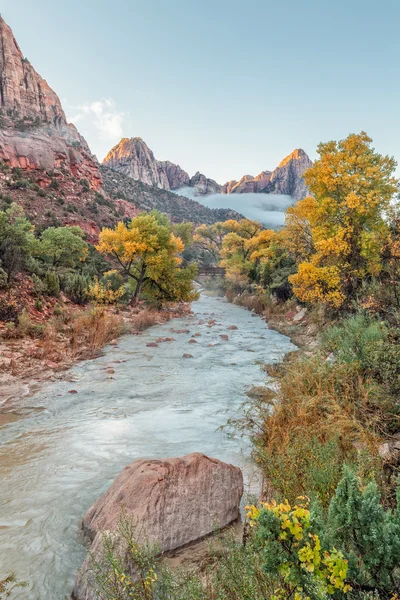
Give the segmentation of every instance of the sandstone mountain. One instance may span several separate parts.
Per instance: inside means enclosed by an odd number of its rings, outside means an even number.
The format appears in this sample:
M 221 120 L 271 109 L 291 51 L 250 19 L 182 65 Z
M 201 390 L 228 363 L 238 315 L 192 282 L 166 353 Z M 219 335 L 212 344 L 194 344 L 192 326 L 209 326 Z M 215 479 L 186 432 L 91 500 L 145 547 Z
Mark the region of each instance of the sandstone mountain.
M 126 145 L 134 158 L 125 168 L 128 174 L 146 182 L 141 184 L 112 170 L 113 178 L 107 173 L 103 184 L 101 168 L 96 158 L 92 155 L 86 142 L 73 125 L 68 123 L 60 101 L 57 95 L 23 55 L 10 27 L 0 18 L 0 211 L 14 202 L 22 206 L 28 217 L 39 227 L 67 225 L 79 225 L 87 234 L 91 241 L 95 241 L 102 226 L 113 227 L 118 220 L 131 218 L 141 211 L 156 209 L 167 214 L 175 222 L 186 220 L 198 223 L 210 223 L 227 218 L 241 218 L 235 211 L 212 210 L 186 198 L 179 197 L 171 192 L 169 181 L 178 188 L 190 183 L 190 177 L 177 166 L 169 163 L 158 165 L 152 153 L 141 140 Z
M 259 193 L 291 195 L 295 200 L 303 199 L 309 193 L 303 177 L 305 171 L 313 164 L 303 149 L 297 149 L 283 160 L 274 171 L 264 171 L 255 177 L 251 175 L 245 175 L 238 181 L 233 180 L 222 186 L 215 181 L 198 172 L 192 177 L 178 165 L 168 161 L 158 161 L 152 152 L 141 138 L 123 138 L 109 153 L 102 164 L 137 181 L 152 185 L 164 190 L 177 190 L 188 187 L 193 189 L 193 194 L 199 196 L 221 193 L 227 194 L 252 192 Z
M 312 166 L 312 162 L 303 149 L 297 149 L 284 159 L 273 172 L 269 171 L 264 171 L 255 177 L 247 174 L 238 181 L 231 181 L 222 186 L 221 192 L 229 194 L 234 193 L 244 193 L 248 192 L 287 195 L 292 196 L 295 200 L 299 200 L 310 194 L 303 178 L 304 172 Z
M 85 140 L 81 137 L 74 125 L 68 124 L 58 96 L 35 70 L 22 53 L 9 26 L 5 22 L 0 16 L 0 39 L 1 43 L 0 62 L 0 108 L 1 112 L 0 131 L 0 157 L 12 167 L 19 167 L 23 169 L 38 169 L 47 170 L 64 167 L 72 172 L 75 177 L 86 179 L 93 190 L 101 189 L 101 177 L 96 159 L 92 155 Z
M 193 187 L 195 195 L 204 195 L 212 193 L 216 193 L 220 191 L 220 186 L 213 180 L 208 179 L 202 174 L 198 172 L 191 178 L 180 166 L 168 161 L 158 161 L 145 142 L 139 137 L 133 138 L 124 138 L 116 145 L 111 149 L 102 164 L 130 177 L 135 180 L 166 190 L 175 190 L 185 187 Z

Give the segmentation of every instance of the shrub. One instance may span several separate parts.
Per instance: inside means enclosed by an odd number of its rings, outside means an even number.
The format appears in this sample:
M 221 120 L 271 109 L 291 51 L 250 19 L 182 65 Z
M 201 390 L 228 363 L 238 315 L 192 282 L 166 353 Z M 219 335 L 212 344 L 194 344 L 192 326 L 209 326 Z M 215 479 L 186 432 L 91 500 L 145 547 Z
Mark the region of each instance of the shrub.
M 11 300 L 4 297 L 0 297 L 0 321 L 17 323 L 19 314 L 19 309 L 15 300 Z
M 36 298 L 34 305 L 37 311 L 42 312 L 43 310 L 43 305 L 40 299 L 38 298 Z
M 84 304 L 88 301 L 89 295 L 89 289 L 90 281 L 88 277 L 79 273 L 72 273 L 68 275 L 64 284 L 64 290 L 67 295 L 74 303 L 79 304 Z
M 82 187 L 82 191 L 86 192 L 90 191 L 90 185 L 87 179 L 82 179 L 81 178 L 80 183 Z
M 41 189 L 39 189 L 38 192 L 37 191 L 39 197 L 44 198 L 46 197 L 46 193 L 45 190 Z
M 54 190 L 59 190 L 60 186 L 59 182 L 55 179 L 52 179 L 50 184 L 50 188 Z
M 52 270 L 47 270 L 45 277 L 45 281 L 44 281 L 46 293 L 50 296 L 58 297 L 60 291 L 60 282 L 59 277 L 56 271 Z
M 121 301 L 126 292 L 123 278 L 117 271 L 113 270 L 105 273 L 104 274 L 100 281 L 96 279 L 89 287 L 89 294 L 94 301 L 100 304 L 115 304 Z
M 389 330 L 385 323 L 372 320 L 362 314 L 345 319 L 339 326 L 330 327 L 323 336 L 323 345 L 329 351 L 333 352 L 339 362 L 350 364 L 358 364 L 364 376 L 372 378 L 383 386 L 385 392 L 396 397 L 400 394 L 400 333 L 397 329 Z M 398 419 L 395 420 L 398 428 Z
M 0 266 L 0 290 L 3 290 L 7 288 L 7 283 L 8 279 L 7 274 Z
M 249 511 L 250 525 L 255 527 L 256 542 L 265 571 L 275 577 L 279 574 L 282 583 L 276 592 L 276 598 L 284 600 L 293 596 L 298 600 L 324 598 L 338 591 L 346 594 L 351 589 L 346 580 L 347 576 L 348 564 L 342 552 L 334 548 L 323 548 L 309 509 L 307 500 L 302 498 L 299 503 L 292 506 L 286 501 L 280 505 L 274 501 L 270 503 L 262 503 L 260 510 L 254 506 L 248 507 Z
M 38 297 L 44 294 L 46 289 L 46 286 L 42 279 L 35 273 L 33 273 L 31 277 L 33 285 L 33 294 Z
M 382 505 L 381 498 L 376 484 L 373 480 L 366 486 L 362 485 L 360 481 L 352 470 L 345 468 L 342 479 L 330 504 L 324 538 L 326 543 L 333 544 L 344 552 L 348 559 L 349 568 L 348 579 L 354 590 L 360 592 L 372 592 L 377 593 L 379 598 L 395 598 L 400 589 L 400 486 L 397 490 L 397 504 L 393 510 L 385 510 Z

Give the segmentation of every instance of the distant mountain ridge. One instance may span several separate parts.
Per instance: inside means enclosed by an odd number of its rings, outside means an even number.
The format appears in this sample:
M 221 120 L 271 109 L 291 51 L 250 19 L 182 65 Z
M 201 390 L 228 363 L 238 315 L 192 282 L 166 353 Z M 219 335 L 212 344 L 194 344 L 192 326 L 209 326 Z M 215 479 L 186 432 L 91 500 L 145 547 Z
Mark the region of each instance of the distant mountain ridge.
M 264 171 L 255 177 L 251 175 L 245 175 L 238 181 L 234 180 L 221 185 L 198 171 L 192 178 L 182 167 L 169 161 L 158 161 L 155 157 L 153 152 L 140 137 L 134 138 L 124 138 L 112 148 L 104 160 L 103 164 L 138 181 L 166 190 L 178 190 L 184 187 L 193 188 L 194 194 L 199 196 L 219 193 L 228 194 L 248 193 L 246 192 L 286 195 L 290 195 L 296 200 L 306 197 L 309 192 L 303 177 L 306 170 L 312 166 L 312 162 L 304 150 L 296 149 L 282 161 L 274 171 Z
M 186 183 L 184 172 L 174 165 L 167 163 L 158 166 L 151 152 L 136 144 L 137 168 L 134 176 L 145 181 L 139 183 L 114 171 L 101 167 L 85 141 L 73 124 L 69 124 L 58 96 L 23 55 L 10 27 L 0 16 L 0 210 L 4 208 L 3 197 L 22 206 L 31 221 L 40 227 L 66 225 L 79 225 L 87 234 L 94 241 L 103 226 L 113 227 L 118 220 L 131 218 L 141 211 L 156 208 L 165 213 L 175 222 L 185 220 L 197 223 L 212 223 L 230 218 L 237 219 L 243 216 L 230 210 L 212 210 L 192 200 L 158 188 L 169 186 L 169 178 Z M 141 167 L 142 162 L 147 169 Z M 154 173 L 150 167 L 155 167 Z

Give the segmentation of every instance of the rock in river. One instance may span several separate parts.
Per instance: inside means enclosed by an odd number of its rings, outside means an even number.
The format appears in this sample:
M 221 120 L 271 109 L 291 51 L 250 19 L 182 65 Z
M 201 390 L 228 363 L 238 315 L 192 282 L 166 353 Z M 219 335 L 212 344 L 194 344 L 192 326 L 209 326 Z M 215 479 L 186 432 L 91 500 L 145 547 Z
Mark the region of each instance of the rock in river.
M 137 460 L 124 469 L 103 496 L 99 498 L 86 514 L 83 520 L 83 530 L 93 543 L 91 549 L 92 553 L 97 554 L 101 546 L 102 531 L 112 532 L 116 531 L 122 509 L 137 527 L 137 535 L 138 541 L 146 539 L 150 542 L 156 542 L 162 552 L 176 549 L 213 533 L 217 524 L 221 529 L 236 520 L 240 513 L 239 507 L 243 491 L 243 476 L 239 468 L 199 453 L 194 453 L 183 457 L 160 460 Z M 76 583 L 73 596 L 77 600 L 88 600 L 96 597 L 92 594 L 89 562 L 86 558 Z

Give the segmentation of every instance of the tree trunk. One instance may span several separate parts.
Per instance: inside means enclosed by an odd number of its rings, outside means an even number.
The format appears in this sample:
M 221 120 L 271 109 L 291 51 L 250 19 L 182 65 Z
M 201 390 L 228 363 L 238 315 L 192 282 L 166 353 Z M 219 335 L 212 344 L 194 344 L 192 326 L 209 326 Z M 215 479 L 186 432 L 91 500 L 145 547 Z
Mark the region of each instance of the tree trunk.
M 139 277 L 137 280 L 137 283 L 133 298 L 131 303 L 136 307 L 139 301 L 144 281 L 146 270 L 146 265 L 144 264 L 143 263 Z

